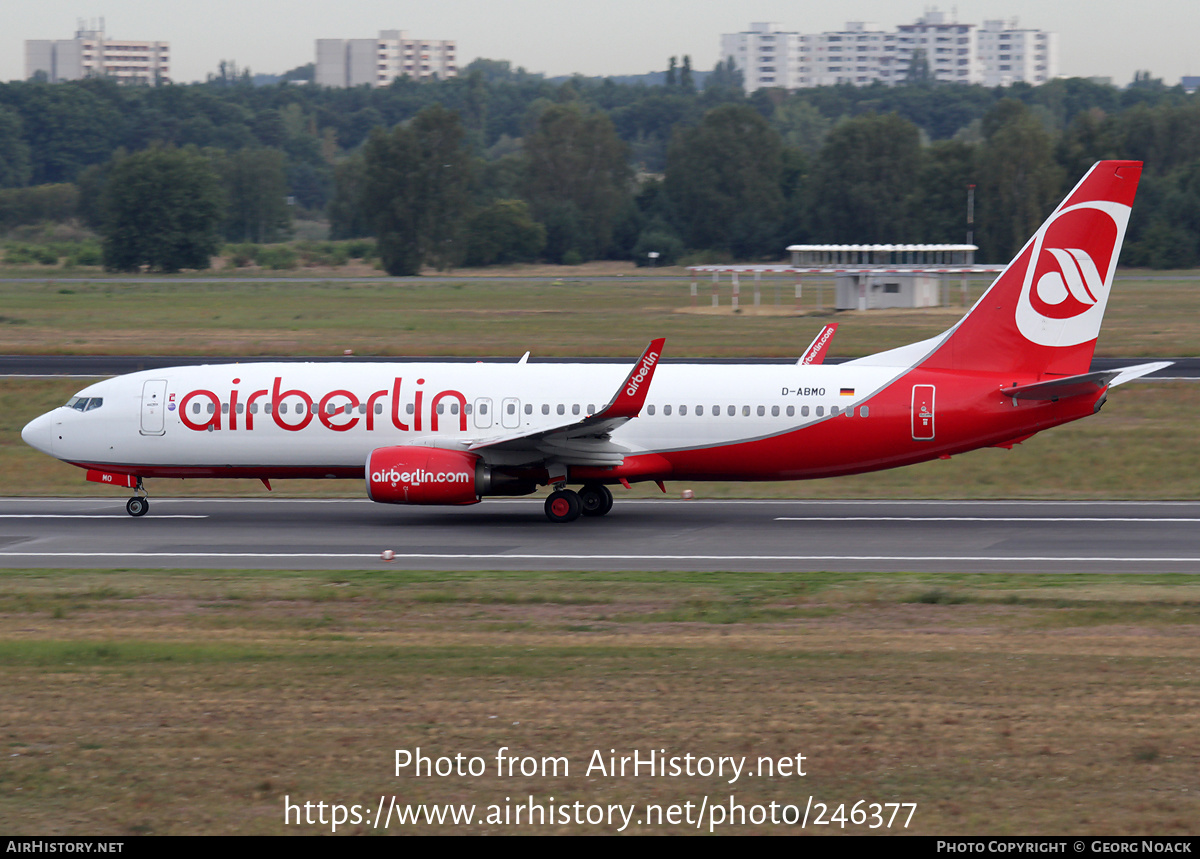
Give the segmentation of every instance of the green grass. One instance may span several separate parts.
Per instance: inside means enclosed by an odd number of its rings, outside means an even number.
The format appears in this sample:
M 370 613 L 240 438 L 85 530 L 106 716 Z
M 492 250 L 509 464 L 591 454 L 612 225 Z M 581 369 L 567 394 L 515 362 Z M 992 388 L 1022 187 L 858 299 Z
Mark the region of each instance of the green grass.
M 537 355 L 634 357 L 651 337 L 666 336 L 668 356 L 797 356 L 833 312 L 807 317 L 689 313 L 689 281 L 685 276 L 644 280 L 636 279 L 534 281 L 514 277 L 501 282 L 472 279 L 394 283 L 350 278 L 314 283 L 202 283 L 182 277 L 163 283 L 134 279 L 65 284 L 53 278 L 37 283 L 0 284 L 0 353 L 270 355 L 337 355 L 350 348 L 360 355 L 400 356 L 405 355 L 518 356 L 528 348 Z M 1200 334 L 1191 322 L 1200 312 L 1199 277 L 1181 280 L 1140 280 L 1132 273 L 1114 286 L 1098 354 L 1125 356 L 1200 354 Z M 832 354 L 853 357 L 924 339 L 950 327 L 962 308 L 844 313 Z M 819 290 L 828 309 L 832 295 L 830 282 L 813 279 L 805 291 L 804 312 L 815 314 Z M 763 306 L 774 307 L 774 283 L 763 285 Z M 791 281 L 780 284 L 783 306 L 792 307 Z M 977 297 L 987 281 L 972 283 L 972 296 Z M 722 286 L 722 305 L 728 307 L 730 286 Z M 742 304 L 753 301 L 746 286 Z
M 633 804 L 739 800 L 743 804 L 868 801 L 918 803 L 910 832 L 925 834 L 1189 834 L 1194 827 L 1192 783 L 1200 737 L 1192 717 L 1200 703 L 1200 584 L 1189 576 L 858 573 L 439 572 L 388 568 L 380 571 L 14 570 L 0 577 L 0 739 L 0 828 L 15 834 L 317 834 L 330 828 L 283 825 L 283 800 L 378 804 L 380 794 L 403 803 L 504 803 L 504 798 Z M 804 778 L 648 778 L 584 776 L 593 752 L 662 750 L 672 755 L 805 756 Z M 517 777 L 429 778 L 394 773 L 394 751 L 419 747 L 427 756 L 562 756 L 570 773 Z M 523 826 L 419 827 L 414 832 L 547 832 Z M 797 827 L 750 826 L 728 832 L 793 833 Z M 603 833 L 608 827 L 568 824 L 553 831 Z M 55 619 L 54 606 L 75 601 L 80 609 Z M 631 830 L 649 834 L 684 830 L 641 825 Z

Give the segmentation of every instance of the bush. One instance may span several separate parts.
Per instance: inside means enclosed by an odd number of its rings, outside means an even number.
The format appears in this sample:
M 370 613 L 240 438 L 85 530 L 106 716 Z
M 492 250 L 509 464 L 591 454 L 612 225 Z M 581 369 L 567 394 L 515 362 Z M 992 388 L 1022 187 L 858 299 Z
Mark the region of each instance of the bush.
M 85 242 L 78 245 L 76 249 L 67 255 L 67 266 L 103 266 L 103 251 L 101 245 L 96 242 Z
M 9 247 L 5 254 L 5 262 L 10 265 L 58 265 L 60 255 L 56 249 L 48 245 L 39 245 L 18 244 Z
M 298 264 L 298 252 L 289 245 L 269 245 L 259 247 L 256 257 L 256 261 L 260 266 L 274 270 L 295 269 Z
M 633 250 L 633 258 L 637 266 L 644 267 L 653 264 L 647 254 L 653 251 L 659 253 L 659 257 L 653 261 L 654 265 L 661 266 L 674 265 L 684 253 L 684 246 L 682 240 L 672 232 L 667 229 L 657 229 L 651 228 L 642 232 Z
M 229 245 L 224 249 L 224 254 L 235 267 L 242 268 L 247 267 L 255 263 L 258 247 L 251 243 L 243 243 L 245 244 Z

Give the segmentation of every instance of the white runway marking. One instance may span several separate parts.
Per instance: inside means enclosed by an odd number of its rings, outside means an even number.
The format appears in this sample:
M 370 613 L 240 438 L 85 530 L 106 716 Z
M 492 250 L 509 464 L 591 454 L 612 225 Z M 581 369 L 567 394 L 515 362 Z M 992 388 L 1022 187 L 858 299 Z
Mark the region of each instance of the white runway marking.
M 1109 517 L 932 517 L 862 516 L 844 516 L 832 517 L 805 516 L 801 517 L 776 517 L 774 521 L 803 522 L 885 522 L 889 521 L 902 522 L 1010 522 L 1033 523 L 1200 523 L 1200 518 Z
M 0 519 L 129 519 L 134 517 L 121 514 L 0 514 Z M 204 519 L 211 518 L 206 514 L 166 514 L 151 517 L 155 519 Z
M 395 553 L 394 560 L 523 560 L 546 561 L 566 560 L 589 561 L 742 561 L 756 562 L 777 561 L 869 561 L 892 562 L 1100 562 L 1133 563 L 1200 563 L 1200 556 L 1186 557 L 1042 556 L 904 556 L 878 555 L 675 555 L 627 554 L 545 554 Z M 369 559 L 384 563 L 377 553 L 275 553 L 257 552 L 197 553 L 181 552 L 36 552 L 0 551 L 0 557 L 75 558 L 120 558 L 235 559 Z

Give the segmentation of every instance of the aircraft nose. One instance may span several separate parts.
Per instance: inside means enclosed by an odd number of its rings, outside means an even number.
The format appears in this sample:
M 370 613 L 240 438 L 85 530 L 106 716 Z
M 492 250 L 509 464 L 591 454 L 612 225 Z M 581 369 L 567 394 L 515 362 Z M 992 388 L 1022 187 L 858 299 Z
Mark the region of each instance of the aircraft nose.
M 22 429 L 21 436 L 25 443 L 42 452 L 53 455 L 53 429 L 51 413 L 46 413 L 32 420 Z

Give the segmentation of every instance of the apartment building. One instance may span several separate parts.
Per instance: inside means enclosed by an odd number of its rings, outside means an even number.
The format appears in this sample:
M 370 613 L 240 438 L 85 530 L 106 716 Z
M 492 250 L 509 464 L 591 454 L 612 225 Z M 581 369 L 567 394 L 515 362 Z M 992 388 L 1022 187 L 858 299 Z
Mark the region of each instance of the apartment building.
M 321 39 L 316 41 L 315 83 L 322 86 L 337 87 L 352 87 L 364 85 L 383 88 L 404 75 L 419 80 L 444 79 L 457 76 L 458 71 L 455 40 L 411 39 L 405 30 L 383 30 L 376 39 Z
M 51 82 L 76 80 L 92 76 L 112 77 L 120 82 L 153 85 L 170 81 L 169 41 L 140 41 L 107 38 L 104 29 L 104 19 L 89 25 L 80 19 L 74 40 L 25 40 L 25 78 L 32 78 L 40 72 Z
M 999 20 L 985 21 L 977 34 L 979 58 L 983 71 L 983 83 L 987 86 L 1005 86 L 1021 81 L 1036 85 L 1044 83 L 1057 75 L 1058 65 L 1057 34 L 1030 29 L 1020 29 L 1015 19 L 1009 23 Z
M 848 22 L 842 30 L 811 34 L 783 30 L 775 23 L 753 23 L 746 32 L 721 35 L 721 58 L 732 58 L 743 74 L 747 93 L 763 87 L 803 88 L 847 83 L 860 86 L 878 82 L 891 85 L 908 80 L 914 58 L 922 58 L 924 70 L 932 80 L 1004 86 L 1021 80 L 1037 85 L 1058 75 L 1057 34 L 1019 28 L 1017 22 L 988 21 L 981 27 L 952 20 L 934 7 L 913 23 L 889 31 L 868 22 Z

